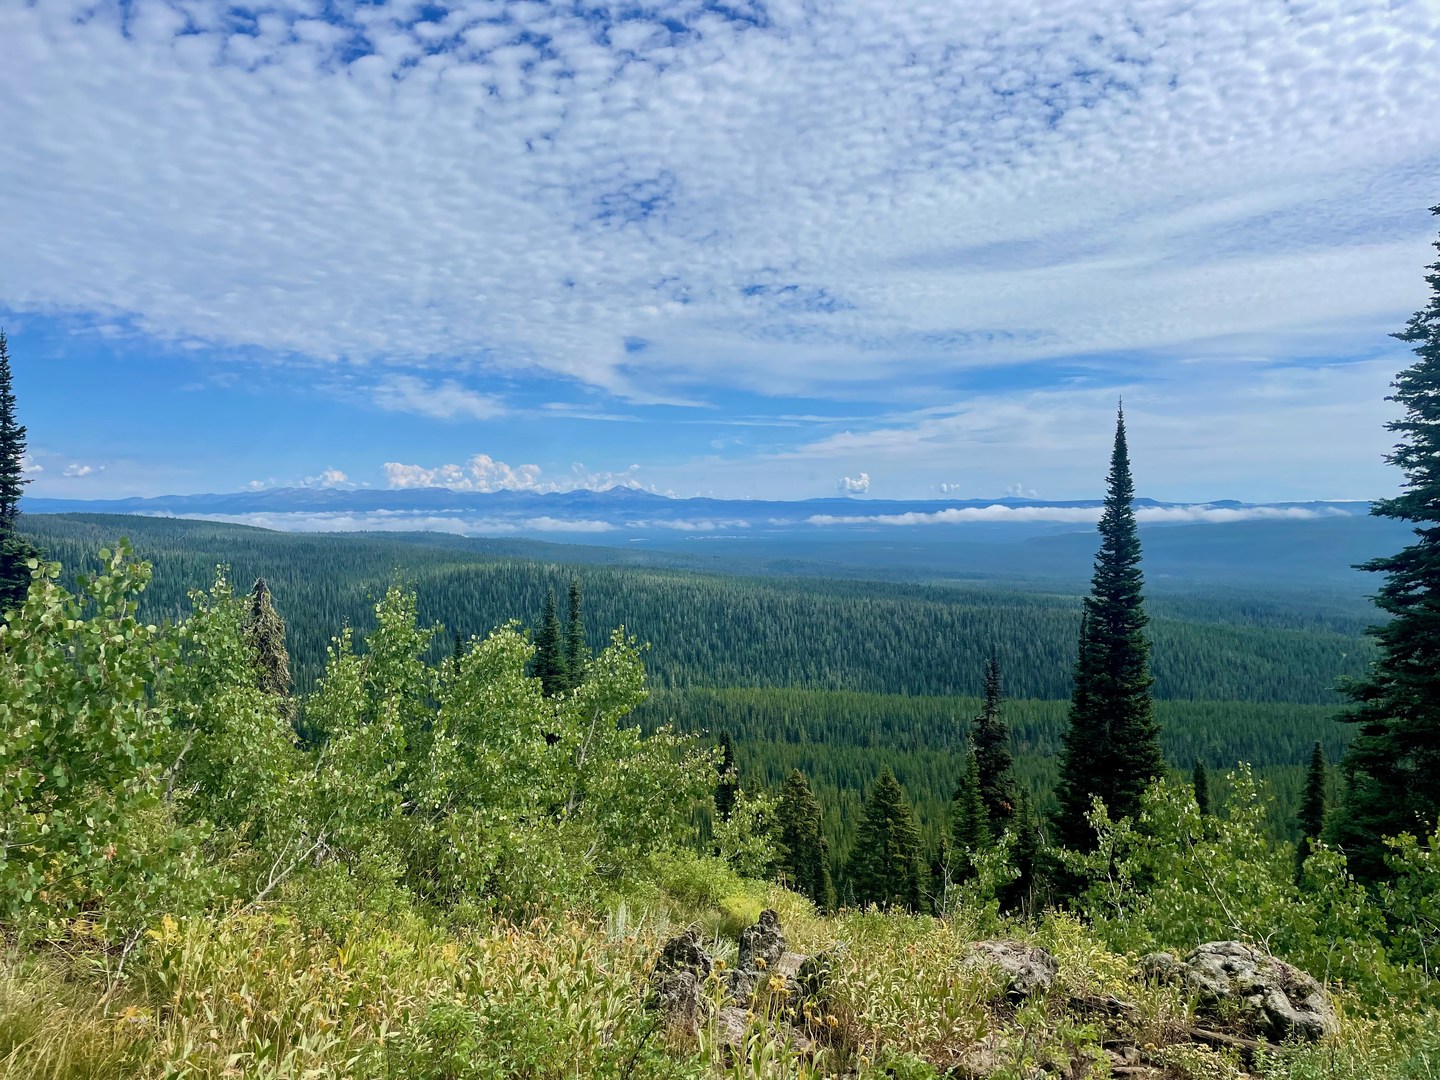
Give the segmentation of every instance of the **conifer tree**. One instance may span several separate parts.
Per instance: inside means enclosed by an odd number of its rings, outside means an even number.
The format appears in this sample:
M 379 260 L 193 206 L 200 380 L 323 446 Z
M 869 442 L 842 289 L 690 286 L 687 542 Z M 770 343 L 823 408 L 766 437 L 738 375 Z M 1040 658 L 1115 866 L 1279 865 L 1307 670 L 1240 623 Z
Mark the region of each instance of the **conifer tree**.
M 568 606 L 564 653 L 569 685 L 572 689 L 580 684 L 584 676 L 584 668 L 589 659 L 589 653 L 583 621 L 581 586 L 578 577 L 571 576 L 568 593 Z
M 847 871 L 848 884 L 857 904 L 917 911 L 921 910 L 921 838 L 913 809 L 893 772 L 887 766 L 872 787 L 864 805 Z
M 1003 685 L 998 657 L 992 648 L 985 665 L 984 682 L 984 704 L 980 716 L 975 719 L 971 735 L 971 744 L 978 771 L 980 795 L 988 821 L 998 833 L 1014 814 L 1016 796 L 1009 726 L 1003 715 Z
M 547 592 L 542 614 L 540 631 L 536 634 L 533 667 L 534 676 L 540 679 L 544 693 L 549 697 L 562 692 L 567 688 L 568 677 L 561 626 L 559 621 L 554 588 L 550 587 Z
M 1202 816 L 1209 816 L 1212 810 L 1208 779 L 1208 773 L 1203 760 L 1197 758 L 1194 763 L 1192 774 L 1192 785 L 1197 806 Z
M 1312 850 L 1312 842 L 1323 835 L 1327 805 L 1326 793 L 1327 769 L 1322 744 L 1317 741 L 1313 748 L 1297 820 L 1299 825 L 1300 837 L 1296 853 L 1296 882 L 1303 880 L 1303 867 Z
M 1118 414 L 1105 503 L 1099 526 L 1101 545 L 1095 561 L 1091 595 L 1086 598 L 1068 726 L 1064 737 L 1055 831 L 1062 846 L 1075 850 L 1089 850 L 1096 840 L 1086 818 L 1094 795 L 1102 798 L 1113 819 L 1136 815 L 1143 791 L 1164 769 L 1154 716 L 1143 603 L 1140 543 L 1133 506 L 1134 493 L 1122 409 Z
M 0 329 L 0 622 L 4 619 L 5 613 L 23 603 L 32 579 L 28 561 L 40 557 L 40 551 L 18 533 L 19 506 L 24 487 L 29 481 L 25 478 L 23 461 L 27 442 L 26 428 L 18 422 L 6 334 Z
M 950 842 L 950 853 L 953 865 L 952 880 L 959 881 L 968 879 L 974 871 L 971 856 L 990 846 L 992 839 L 990 824 L 983 796 L 982 780 L 978 763 L 978 754 L 968 754 L 965 776 L 952 801 L 952 824 Z
M 721 756 L 716 765 L 718 777 L 714 793 L 714 801 L 717 818 L 721 820 L 729 820 L 736 807 L 739 789 L 738 772 L 735 759 L 733 741 L 729 733 L 721 733 L 719 741 Z
M 1035 911 L 1041 886 L 1041 869 L 1043 850 L 1043 841 L 1038 822 L 1027 793 L 1022 788 L 1017 794 L 1016 811 L 1010 822 L 1011 857 L 1017 872 L 1016 877 L 1002 888 L 1000 894 L 1001 905 L 1005 910 L 1029 914 Z
M 249 609 L 245 618 L 244 632 L 255 658 L 259 688 L 286 701 L 288 706 L 291 687 L 290 661 L 286 643 L 286 629 L 283 619 L 273 605 L 272 597 L 264 578 L 257 578 L 252 589 Z
M 810 898 L 822 912 L 833 908 L 835 899 L 829 864 L 829 848 L 822 832 L 822 817 L 821 808 L 804 773 L 792 768 L 782 787 L 779 809 L 780 841 L 784 852 L 782 868 L 795 891 Z
M 1415 523 L 1416 541 L 1394 555 L 1369 561 L 1361 568 L 1386 576 L 1374 600 L 1388 621 L 1371 629 L 1380 653 L 1368 676 L 1343 688 L 1355 706 L 1340 718 L 1359 727 L 1344 758 L 1345 792 L 1333 837 L 1347 854 L 1350 867 L 1362 881 L 1375 882 L 1387 875 L 1383 838 L 1403 832 L 1422 835 L 1435 827 L 1440 811 L 1440 263 L 1428 265 L 1429 301 L 1395 337 L 1410 344 L 1418 360 L 1397 375 L 1389 400 L 1403 405 L 1405 416 L 1386 425 L 1400 440 L 1385 461 L 1402 469 L 1405 479 L 1398 497 L 1379 500 L 1370 508 L 1373 515 Z M 1440 204 L 1430 210 L 1440 216 Z

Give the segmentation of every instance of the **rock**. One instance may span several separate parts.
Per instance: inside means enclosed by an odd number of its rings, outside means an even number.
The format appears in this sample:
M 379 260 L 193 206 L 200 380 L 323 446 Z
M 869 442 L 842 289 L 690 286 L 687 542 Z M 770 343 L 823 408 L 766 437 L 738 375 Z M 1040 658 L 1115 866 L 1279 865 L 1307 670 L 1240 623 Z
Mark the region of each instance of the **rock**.
M 998 969 L 1006 978 L 1006 994 L 1014 1000 L 1021 1000 L 1050 989 L 1058 972 L 1058 961 L 1044 949 L 1013 940 L 995 940 L 971 943 L 968 964 L 988 966 Z
M 761 912 L 757 923 L 740 932 L 737 967 L 743 970 L 771 970 L 786 950 L 786 939 L 781 929 L 778 914 L 772 908 Z
M 802 998 L 811 998 L 821 1002 L 825 997 L 831 975 L 832 966 L 836 958 L 835 950 L 826 950 L 806 957 L 801 961 L 795 974 L 797 989 Z
M 699 929 L 692 927 L 667 942 L 663 948 L 651 978 L 658 1009 L 670 1023 L 693 1031 L 702 1017 L 704 1009 L 703 987 L 713 968 L 712 960 L 704 948 Z
M 1338 1020 L 1328 996 L 1318 981 L 1296 968 L 1256 948 L 1235 940 L 1202 944 L 1181 962 L 1166 954 L 1155 954 L 1142 960 L 1142 972 L 1151 978 L 1184 986 L 1197 995 L 1199 1011 L 1213 1021 L 1223 1024 L 1232 1020 L 1245 1031 L 1278 1043 L 1290 1038 L 1315 1040 L 1338 1031 Z

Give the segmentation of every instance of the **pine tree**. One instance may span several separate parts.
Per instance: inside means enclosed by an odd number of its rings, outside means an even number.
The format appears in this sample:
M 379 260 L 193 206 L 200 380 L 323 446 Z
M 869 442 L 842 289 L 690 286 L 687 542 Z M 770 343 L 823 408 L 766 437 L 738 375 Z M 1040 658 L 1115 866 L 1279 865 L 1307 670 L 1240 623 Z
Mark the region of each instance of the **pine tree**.
M 1322 836 L 1325 824 L 1327 768 L 1322 744 L 1317 741 L 1313 748 L 1300 807 L 1297 818 L 1300 834 L 1296 855 L 1296 883 L 1303 881 L 1303 867 L 1312 850 L 1312 842 Z
M 1397 376 L 1390 399 L 1405 407 L 1404 417 L 1386 425 L 1400 440 L 1385 461 L 1400 468 L 1406 477 L 1399 496 L 1378 501 L 1370 508 L 1373 515 L 1416 523 L 1416 541 L 1394 555 L 1365 563 L 1361 568 L 1387 576 L 1373 600 L 1389 620 L 1369 631 L 1379 644 L 1379 656 L 1367 677 L 1344 687 L 1355 706 L 1340 719 L 1359 726 L 1344 759 L 1345 794 L 1333 837 L 1346 852 L 1351 870 L 1362 880 L 1375 883 L 1387 874 L 1383 837 L 1405 832 L 1421 834 L 1434 828 L 1440 813 L 1440 263 L 1428 265 L 1429 301 L 1395 337 L 1412 345 L 1417 360 Z M 1440 216 L 1440 204 L 1430 210 Z
M 24 458 L 27 442 L 26 428 L 18 423 L 7 337 L 0 329 L 0 621 L 7 612 L 23 603 L 31 580 L 29 561 L 40 557 L 41 551 L 18 533 L 19 506 L 24 487 L 29 481 L 24 475 Z
M 717 819 L 729 820 L 734 811 L 738 798 L 739 784 L 732 737 L 727 733 L 721 733 L 719 741 L 720 759 L 716 766 L 718 777 L 714 793 L 714 802 Z
M 998 657 L 993 647 L 985 663 L 984 684 L 984 704 L 980 716 L 975 719 L 971 735 L 971 743 L 978 770 L 980 794 L 989 823 L 999 832 L 1013 815 L 1016 799 L 1009 726 L 1003 715 L 1003 685 Z
M 1026 914 L 1035 912 L 1041 885 L 1040 874 L 1043 849 L 1043 840 L 1038 823 L 1027 793 L 1023 789 L 1018 792 L 1015 814 L 1011 818 L 1010 828 L 1011 856 L 1018 875 L 1002 888 L 1000 894 L 1001 904 L 1004 910 Z
M 893 772 L 887 766 L 872 787 L 864 805 L 847 871 L 848 884 L 857 904 L 919 911 L 921 907 L 921 838 L 913 809 Z
M 259 688 L 286 701 L 288 708 L 291 686 L 290 662 L 286 642 L 286 629 L 283 619 L 273 605 L 272 597 L 264 578 L 257 578 L 253 586 L 244 628 L 245 637 L 254 654 Z
M 1133 506 L 1134 493 L 1122 409 L 1118 414 L 1105 503 L 1100 523 L 1101 546 L 1095 561 L 1091 595 L 1086 598 L 1068 728 L 1064 736 L 1056 824 L 1060 844 L 1074 850 L 1089 850 L 1096 840 L 1086 818 L 1094 796 L 1100 796 L 1114 819 L 1138 814 L 1142 792 L 1164 769 L 1153 710 L 1143 596 L 1140 544 Z
M 547 589 L 540 629 L 536 635 L 533 668 L 534 676 L 540 679 L 543 691 L 548 697 L 562 692 L 567 688 L 568 678 L 561 627 L 558 616 L 555 592 L 552 587 Z
M 1197 758 L 1194 763 L 1192 774 L 1192 785 L 1197 806 L 1202 816 L 1209 816 L 1212 812 L 1207 770 L 1203 760 Z
M 963 780 L 952 801 L 952 824 L 950 842 L 950 856 L 953 864 L 952 881 L 966 880 L 974 873 L 971 856 L 991 846 L 992 836 L 985 803 L 977 753 L 967 755 L 967 765 Z
M 792 768 L 782 787 L 779 809 L 780 841 L 784 852 L 782 867 L 793 889 L 812 900 L 821 911 L 833 909 L 835 898 L 829 864 L 829 848 L 822 832 L 822 817 L 821 808 L 804 773 Z
M 581 586 L 578 577 L 571 577 L 568 593 L 568 615 L 566 629 L 564 653 L 569 685 L 573 689 L 583 680 L 585 664 L 589 661 L 589 653 L 583 621 Z

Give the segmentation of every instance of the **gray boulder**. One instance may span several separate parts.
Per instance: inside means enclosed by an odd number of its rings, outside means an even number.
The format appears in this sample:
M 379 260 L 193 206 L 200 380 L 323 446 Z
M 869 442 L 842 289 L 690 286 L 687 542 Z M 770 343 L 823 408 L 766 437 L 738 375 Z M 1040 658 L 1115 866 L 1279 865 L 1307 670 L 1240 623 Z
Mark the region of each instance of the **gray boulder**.
M 964 962 L 968 966 L 982 966 L 996 969 L 1004 976 L 1007 996 L 1016 1001 L 1050 990 L 1058 971 L 1058 961 L 1044 949 L 1013 940 L 991 940 L 971 943 L 968 947 L 971 952 Z
M 656 1006 L 669 1023 L 691 1030 L 696 1028 L 704 1013 L 703 987 L 712 970 L 713 962 L 703 946 L 699 929 L 692 927 L 665 943 L 651 977 Z
M 787 941 L 780 926 L 778 913 L 771 909 L 766 909 L 760 914 L 757 923 L 743 930 L 739 935 L 737 967 L 743 970 L 772 970 L 786 950 Z
M 1240 941 L 1217 941 L 1201 945 L 1180 962 L 1168 953 L 1154 954 L 1141 960 L 1143 974 L 1154 980 L 1182 985 L 1197 995 L 1198 1012 L 1210 1019 L 1222 1023 L 1232 1021 L 1249 1033 L 1277 1042 L 1293 1038 L 1316 1040 L 1338 1031 L 1338 1019 L 1327 993 L 1317 980 L 1291 965 Z

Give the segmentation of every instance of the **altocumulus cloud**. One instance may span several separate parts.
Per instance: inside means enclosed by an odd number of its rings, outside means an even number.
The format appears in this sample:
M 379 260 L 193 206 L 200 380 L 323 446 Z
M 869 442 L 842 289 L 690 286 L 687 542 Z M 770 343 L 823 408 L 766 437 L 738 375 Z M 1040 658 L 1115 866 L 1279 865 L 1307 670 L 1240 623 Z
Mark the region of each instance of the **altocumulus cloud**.
M 1440 129 L 1424 121 L 1440 98 L 1440 9 L 1422 0 L 1356 0 L 1345 5 L 1153 0 L 976 0 L 965 5 L 834 0 L 726 6 L 677 0 L 662 11 L 537 2 L 268 3 L 262 14 L 216 0 L 40 0 L 0 5 L 6 61 L 0 69 L 0 217 L 8 223 L 0 297 L 17 310 L 117 314 L 158 337 L 245 346 L 314 362 L 404 359 L 412 374 L 375 383 L 376 404 L 452 419 L 492 416 L 499 403 L 453 379 L 476 368 L 541 370 L 641 401 L 734 386 L 772 393 L 903 395 L 911 383 L 972 366 L 1129 351 L 1170 358 L 1241 338 L 1262 355 L 1356 347 L 1415 305 Z

